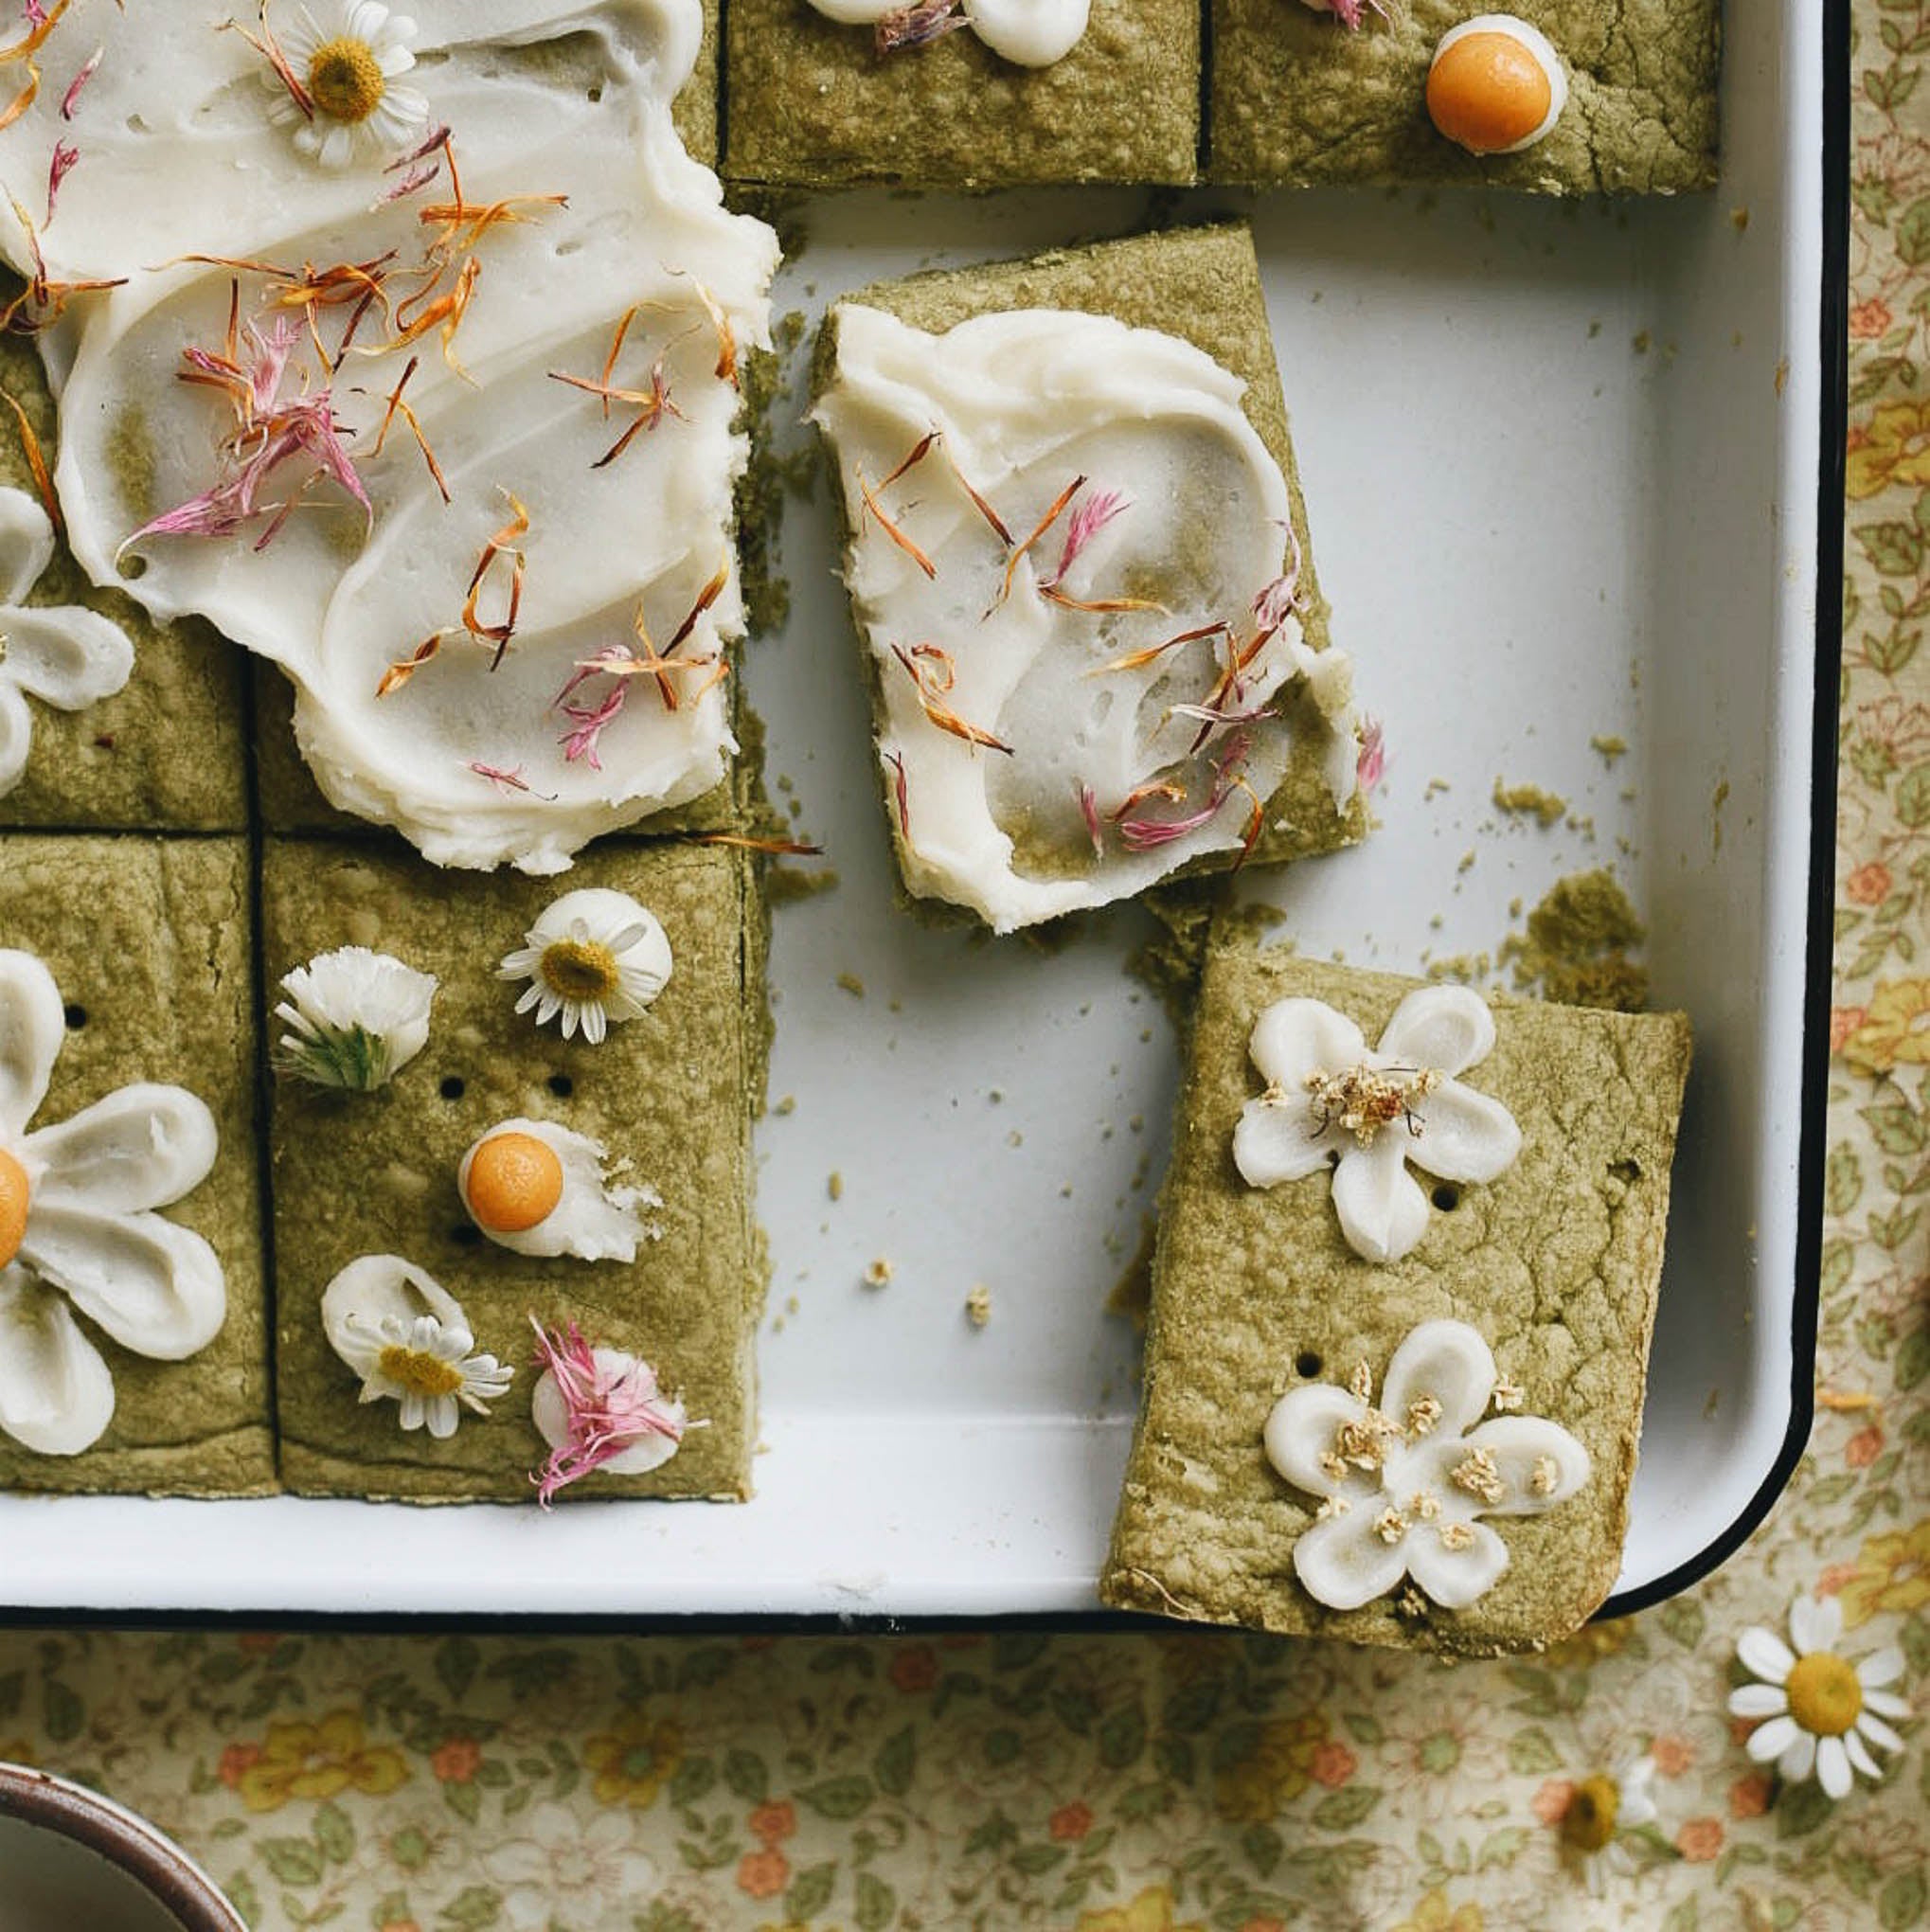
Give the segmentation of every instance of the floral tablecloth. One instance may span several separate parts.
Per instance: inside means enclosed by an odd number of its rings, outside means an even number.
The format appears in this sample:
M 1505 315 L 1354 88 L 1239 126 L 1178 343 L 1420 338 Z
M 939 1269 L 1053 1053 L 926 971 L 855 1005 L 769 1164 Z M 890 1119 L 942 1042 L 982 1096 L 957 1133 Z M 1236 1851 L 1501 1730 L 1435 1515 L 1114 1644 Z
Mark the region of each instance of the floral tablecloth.
M 1930 595 L 1930 400 L 1921 395 L 1930 275 L 1930 3 L 1862 0 L 1854 124 L 1849 547 L 1835 1009 L 1817 1425 L 1792 1489 L 1747 1549 L 1699 1588 L 1638 1619 L 1593 1627 L 1541 1659 L 1444 1670 L 1422 1658 L 1212 1635 L 619 1639 L 0 1633 L 0 1753 L 80 1776 L 150 1814 L 202 1857 L 257 1927 L 700 1932 L 712 1928 L 1055 1927 L 1067 1932 L 1266 1932 L 1282 1925 L 1439 1932 L 1595 1926 L 1900 1928 L 1930 1922 L 1930 1756 L 1911 1726 L 1883 1781 L 1832 1805 L 1814 1780 L 1781 1783 L 1744 1752 L 1749 1723 L 1727 1713 L 1740 1630 L 1783 1623 L 1793 1598 L 1839 1606 L 1849 1658 L 1900 1643 L 1918 1698 L 1930 1673 L 1930 653 L 1920 649 Z M 1654 1820 L 1628 1802 L 1606 1851 L 1577 1848 L 1577 1792 L 1645 1757 Z

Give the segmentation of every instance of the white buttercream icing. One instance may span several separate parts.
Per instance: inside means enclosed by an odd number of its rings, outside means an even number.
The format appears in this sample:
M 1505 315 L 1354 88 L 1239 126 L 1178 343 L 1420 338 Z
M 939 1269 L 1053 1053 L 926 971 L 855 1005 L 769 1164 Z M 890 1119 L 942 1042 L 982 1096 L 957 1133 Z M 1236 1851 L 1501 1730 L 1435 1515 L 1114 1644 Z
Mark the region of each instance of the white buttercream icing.
M 1376 1405 L 1364 1364 L 1348 1389 L 1319 1382 L 1292 1389 L 1273 1407 L 1264 1428 L 1264 1450 L 1277 1472 L 1294 1487 L 1322 1499 L 1316 1519 L 1293 1545 L 1296 1574 L 1317 1602 L 1349 1611 L 1391 1592 L 1408 1576 L 1436 1604 L 1465 1609 L 1491 1589 L 1510 1564 L 1507 1545 L 1482 1516 L 1540 1514 L 1576 1494 L 1591 1473 L 1588 1452 L 1564 1427 L 1535 1416 L 1503 1416 L 1481 1422 L 1496 1387 L 1496 1367 L 1486 1340 L 1469 1324 L 1441 1318 L 1416 1326 L 1394 1352 Z
M 1519 1127 L 1502 1103 L 1453 1078 L 1487 1057 L 1496 1039 L 1492 1014 L 1480 996 L 1463 986 L 1420 988 L 1403 999 L 1372 1050 L 1353 1021 L 1323 1002 L 1299 996 L 1277 1002 L 1259 1016 L 1250 1053 L 1268 1088 L 1245 1104 L 1234 1134 L 1233 1159 L 1248 1185 L 1265 1189 L 1332 1168 L 1331 1195 L 1347 1242 L 1364 1259 L 1380 1263 L 1398 1261 L 1420 1242 L 1429 1222 L 1429 1198 L 1408 1172 L 1409 1162 L 1443 1181 L 1491 1182 L 1513 1163 L 1522 1145 Z
M 61 1123 L 28 1131 L 65 1036 L 62 996 L 48 969 L 34 955 L 0 950 L 0 1154 L 11 1181 L 25 1183 L 25 1214 L 0 1255 L 0 1429 L 39 1454 L 73 1455 L 92 1446 L 113 1418 L 114 1389 L 110 1370 L 75 1314 L 132 1352 L 165 1362 L 192 1356 L 218 1334 L 226 1315 L 225 1284 L 220 1261 L 206 1240 L 154 1211 L 179 1200 L 205 1180 L 218 1154 L 218 1131 L 206 1104 L 180 1087 L 141 1083 L 121 1087 Z
M 63 428 L 57 477 L 75 553 L 98 581 L 122 583 L 160 617 L 193 610 L 286 670 L 296 683 L 296 735 L 325 792 L 348 810 L 399 826 L 430 858 L 447 864 L 556 871 L 594 834 L 686 801 L 717 784 L 734 749 L 723 658 L 743 628 L 730 547 L 733 482 L 748 455 L 712 303 L 737 347 L 766 341 L 776 237 L 759 222 L 725 212 L 716 177 L 684 152 L 670 101 L 693 69 L 702 31 L 699 0 L 421 0 L 409 77 L 452 134 L 464 216 L 423 220 L 456 202 L 447 157 L 308 154 L 269 114 L 273 69 L 241 34 L 200 14 L 159 30 L 112 0 L 75 0 L 39 57 L 52 77 L 102 46 L 68 121 L 54 83 L 0 137 L 0 178 L 25 206 L 42 202 L 56 142 L 79 151 L 39 240 L 55 283 L 124 276 L 109 295 L 79 297 L 44 339 Z M 285 353 L 281 407 L 327 388 L 341 446 L 367 507 L 337 469 L 263 546 L 273 519 L 259 514 L 232 535 L 131 534 L 232 476 L 230 400 L 178 379 L 185 350 L 224 354 L 231 290 L 240 289 L 238 360 L 253 371 Z M 393 279 L 331 370 L 271 273 L 184 259 L 196 253 L 274 266 L 286 285 L 340 264 L 380 262 Z M 446 505 L 407 421 L 398 414 L 375 455 L 389 395 L 419 358 L 403 399 L 414 410 L 454 499 Z M 505 624 L 520 556 L 521 608 L 499 653 L 461 627 L 472 578 L 490 553 L 473 615 L 481 627 Z M 584 666 L 671 650 L 681 666 L 658 677 L 620 680 Z M 442 276 L 413 308 L 414 267 L 438 233 L 451 234 Z M 295 496 L 316 463 L 288 460 L 266 479 L 260 506 Z M 379 698 L 387 668 L 441 633 L 433 660 Z M 357 301 L 313 312 L 332 363 Z M 9 221 L 0 243 L 16 268 L 31 269 L 31 242 Z M 470 233 L 472 216 L 509 201 L 515 218 Z M 415 341 L 370 353 L 459 296 Z M 638 401 L 606 400 L 555 378 L 607 384 Z
M 923 6 L 906 6 L 903 0 L 809 0 L 815 10 L 840 23 L 873 25 L 895 17 L 916 21 L 911 29 L 915 38 L 932 38 L 957 26 L 968 27 L 995 53 L 1017 65 L 1045 67 L 1064 58 L 1083 36 L 1089 22 L 1091 0 L 924 0 Z
M 634 1261 L 639 1240 L 658 1238 L 660 1227 L 643 1221 L 641 1210 L 661 1206 L 661 1198 L 648 1187 L 610 1186 L 606 1179 L 608 1154 L 601 1142 L 556 1123 L 519 1118 L 496 1123 L 463 1154 L 456 1183 L 466 1209 L 470 1208 L 469 1176 L 479 1149 L 501 1135 L 525 1135 L 546 1145 L 562 1166 L 563 1185 L 560 1198 L 545 1217 L 525 1229 L 506 1230 L 478 1224 L 489 1239 L 515 1252 L 532 1257 Z
M 883 695 L 877 750 L 898 800 L 900 857 L 912 890 L 969 905 L 1001 932 L 1134 894 L 1194 858 L 1239 850 L 1286 769 L 1296 729 L 1277 711 L 1303 678 L 1320 710 L 1328 781 L 1337 808 L 1353 796 L 1356 756 L 1348 659 L 1306 645 L 1294 607 L 1289 491 L 1279 467 L 1240 407 L 1244 384 L 1189 343 L 1101 315 L 1031 310 L 976 317 L 935 337 L 859 304 L 839 309 L 836 378 L 814 415 L 836 447 L 854 536 L 846 574 Z M 885 482 L 935 430 L 938 440 L 890 488 Z M 1056 505 L 1060 510 L 1028 549 L 1017 550 Z M 1243 659 L 1236 685 L 1225 679 L 1236 647 Z

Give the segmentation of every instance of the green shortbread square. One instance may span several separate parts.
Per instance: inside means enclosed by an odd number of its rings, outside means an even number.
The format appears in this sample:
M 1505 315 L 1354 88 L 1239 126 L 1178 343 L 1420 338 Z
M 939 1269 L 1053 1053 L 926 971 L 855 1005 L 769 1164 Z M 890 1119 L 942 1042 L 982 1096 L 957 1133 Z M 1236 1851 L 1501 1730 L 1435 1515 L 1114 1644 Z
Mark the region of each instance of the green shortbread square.
M 1077 182 L 1189 184 L 1197 169 L 1202 21 L 1198 0 L 1094 0 L 1087 30 L 1071 52 L 1051 66 L 1028 70 L 992 53 L 970 31 L 953 32 L 932 45 L 879 55 L 871 27 L 832 22 L 802 0 L 732 0 L 725 25 L 726 178 L 784 186 L 833 188 L 866 181 L 956 189 Z
M 164 1215 L 207 1239 L 223 1265 L 226 1322 L 211 1344 L 183 1362 L 152 1361 L 132 1353 L 80 1319 L 113 1373 L 115 1415 L 98 1443 L 72 1458 L 32 1454 L 0 1434 L 0 1486 L 32 1490 L 233 1495 L 269 1493 L 275 1485 L 255 1078 L 257 1058 L 247 848 L 241 839 L 23 834 L 0 835 L 0 947 L 35 954 L 52 973 L 67 1009 L 68 1029 L 33 1128 L 59 1123 L 132 1082 L 177 1085 L 195 1093 L 214 1113 L 220 1148 L 211 1174 Z
M 1474 157 L 1439 133 L 1427 115 L 1424 90 L 1433 51 L 1445 31 L 1481 11 L 1464 0 L 1389 0 L 1384 15 L 1367 10 L 1358 32 L 1294 0 L 1213 0 L 1207 174 L 1213 181 L 1259 185 L 1481 184 L 1558 194 L 1669 192 L 1709 188 L 1717 181 L 1719 0 L 1633 0 L 1609 8 L 1594 0 L 1516 0 L 1511 12 L 1544 33 L 1561 57 L 1570 83 L 1567 104 L 1548 135 L 1523 152 Z
M 31 695 L 26 701 L 33 722 L 27 768 L 15 787 L 0 796 L 0 826 L 53 831 L 241 831 L 247 823 L 244 676 L 240 652 L 199 618 L 158 624 L 124 593 L 95 588 L 61 542 L 51 563 L 27 595 L 30 605 L 85 606 L 121 627 L 134 650 L 134 668 L 124 689 L 76 712 L 62 711 Z M 29 341 L 0 334 L 0 387 L 21 403 L 50 469 L 58 456 L 56 413 L 38 353 Z M 0 483 L 40 497 L 12 413 L 0 405 Z
M 1299 629 L 1309 648 L 1323 653 L 1331 646 L 1331 608 L 1319 587 L 1308 519 L 1251 232 L 1242 223 L 1169 230 L 1048 253 L 1031 259 L 938 271 L 857 290 L 843 302 L 876 309 L 934 335 L 976 315 L 1029 309 L 1076 311 L 1111 316 L 1132 327 L 1153 329 L 1186 340 L 1246 383 L 1241 407 L 1285 474 L 1299 567 Z M 1245 863 L 1277 864 L 1358 843 L 1368 828 L 1365 800 L 1357 794 L 1338 811 L 1328 785 L 1320 745 L 1330 722 L 1305 683 L 1295 685 L 1280 708 L 1296 732 L 1296 749 L 1281 782 L 1265 802 L 1263 828 Z M 840 305 L 832 307 L 818 343 L 813 385 L 820 395 L 837 380 Z M 859 640 L 877 719 L 885 717 L 879 659 Z M 891 788 L 881 778 L 881 797 L 902 860 L 903 833 Z M 1239 861 L 1230 851 L 1185 870 L 1225 870 Z M 843 536 L 848 553 L 856 534 L 847 514 Z
M 737 847 L 603 841 L 580 859 L 565 881 L 444 873 L 390 848 L 269 840 L 264 857 L 263 898 L 268 999 L 290 969 L 344 944 L 367 944 L 439 979 L 427 1049 L 372 1094 L 327 1092 L 287 1075 L 276 1077 L 271 1125 L 280 1468 L 294 1491 L 418 1500 L 527 1499 L 547 1447 L 530 1422 L 532 1315 L 552 1328 L 574 1319 L 592 1344 L 642 1355 L 694 1422 L 675 1458 L 648 1476 L 591 1475 L 563 1497 L 625 1494 L 736 1499 L 749 1495 L 756 1426 L 754 1336 L 767 1280 L 762 1239 L 752 1219 L 750 1123 L 761 1101 L 767 1023 L 763 988 L 763 909 L 756 858 Z M 358 1404 L 359 1382 L 331 1350 L 318 1316 L 323 1290 L 345 1265 L 366 1254 L 399 1254 L 426 1272 L 465 1308 L 480 1350 L 517 1368 L 509 1393 L 444 1440 L 401 1429 L 395 1403 Z M 488 1240 L 467 1220 L 456 1184 L 463 1152 L 501 1120 L 550 1120 L 603 1143 L 616 1183 L 651 1186 L 663 1199 L 634 1262 L 527 1259 Z M 513 1011 L 522 985 L 499 979 L 496 968 L 560 892 L 592 886 L 629 892 L 660 919 L 672 949 L 672 973 L 658 999 L 595 1046 Z
M 1541 1648 L 1580 1625 L 1611 1589 L 1621 1558 L 1667 1218 L 1671 1162 L 1691 1041 L 1684 1016 L 1631 1014 L 1490 996 L 1497 1043 L 1464 1077 L 1466 1085 L 1503 1103 L 1522 1130 L 1521 1153 L 1495 1181 L 1456 1188 L 1415 1172 L 1431 1200 L 1425 1232 L 1405 1259 L 1380 1266 L 1359 1257 L 1342 1236 L 1327 1169 L 1262 1190 L 1244 1182 L 1231 1152 L 1242 1107 L 1263 1089 L 1248 1052 L 1256 1022 L 1274 1002 L 1296 995 L 1326 1002 L 1357 1024 L 1369 1046 L 1415 981 L 1298 960 L 1283 948 L 1259 949 L 1222 927 L 1210 946 L 1162 1204 L 1139 1422 L 1100 1592 L 1109 1605 L 1281 1632 L 1475 1655 Z M 1421 1322 L 1449 1317 L 1475 1328 L 1521 1395 L 1521 1413 L 1560 1423 L 1587 1449 L 1592 1470 L 1580 1492 L 1540 1515 L 1489 1515 L 1510 1554 L 1500 1579 L 1467 1609 L 1446 1610 L 1410 1588 L 1344 1613 L 1318 1604 L 1297 1580 L 1292 1551 L 1318 1504 L 1278 1476 L 1262 1449 L 1262 1430 L 1278 1398 L 1307 1382 L 1348 1384 L 1361 1364 L 1378 1389 L 1396 1348 Z

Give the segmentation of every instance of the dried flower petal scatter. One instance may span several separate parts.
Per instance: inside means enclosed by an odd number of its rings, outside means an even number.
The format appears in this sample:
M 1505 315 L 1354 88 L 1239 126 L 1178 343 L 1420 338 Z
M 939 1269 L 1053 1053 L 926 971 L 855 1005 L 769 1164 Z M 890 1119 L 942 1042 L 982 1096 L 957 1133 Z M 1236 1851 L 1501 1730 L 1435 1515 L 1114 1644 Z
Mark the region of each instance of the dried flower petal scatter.
M 1903 1751 L 1905 1743 L 1890 1722 L 1909 1717 L 1910 1706 L 1890 1688 L 1902 1680 L 1905 1662 L 1902 1650 L 1890 1645 L 1855 1663 L 1835 1653 L 1844 1624 L 1839 1599 L 1798 1596 L 1792 1604 L 1788 1620 L 1789 1641 L 1762 1626 L 1747 1627 L 1737 1639 L 1737 1658 L 1758 1681 L 1733 1690 L 1728 1708 L 1738 1718 L 1762 1720 L 1748 1737 L 1747 1752 L 1757 1762 L 1774 1762 L 1779 1776 L 1794 1782 L 1814 1776 L 1831 1799 L 1846 1797 L 1857 1773 L 1875 1782 L 1884 1773 L 1870 1747 L 1891 1753 Z
M 656 917 L 630 895 L 601 887 L 574 890 L 550 903 L 526 935 L 525 944 L 503 958 L 497 976 L 509 981 L 528 981 L 514 1009 L 519 1014 L 534 1010 L 537 1026 L 558 1018 L 564 1040 L 581 1030 L 587 1044 L 601 1045 L 610 1025 L 636 1018 L 660 995 L 672 972 L 673 957 L 668 937 Z
M 72 1456 L 98 1440 L 115 1413 L 115 1388 L 107 1361 L 75 1318 L 78 1313 L 120 1348 L 155 1361 L 179 1361 L 196 1353 L 219 1333 L 227 1311 L 222 1264 L 207 1240 L 155 1211 L 184 1198 L 206 1178 L 218 1155 L 214 1117 L 201 1100 L 178 1086 L 136 1083 L 121 1087 L 62 1123 L 29 1131 L 66 1034 L 63 1003 L 51 974 L 38 957 L 0 949 L 0 1430 L 39 1455 Z
M 455 1434 L 464 1409 L 482 1417 L 509 1387 L 514 1372 L 491 1354 L 476 1352 L 472 1326 L 458 1302 L 423 1271 L 397 1255 L 371 1255 L 357 1259 L 332 1279 L 322 1297 L 321 1319 L 331 1348 L 362 1381 L 361 1403 L 393 1400 L 399 1404 L 399 1423 L 405 1432 L 425 1428 L 433 1439 L 445 1440 Z
M 539 1502 L 547 1509 L 560 1490 L 602 1468 L 616 1475 L 643 1474 L 661 1466 L 677 1454 L 688 1423 L 683 1403 L 662 1395 L 653 1368 L 639 1357 L 617 1350 L 591 1347 L 574 1321 L 560 1331 L 547 1330 L 532 1316 L 537 1365 L 543 1371 L 532 1397 L 532 1420 L 552 1452 L 535 1476 Z
M 135 655 L 123 630 L 86 607 L 29 606 L 25 600 L 54 557 L 55 530 L 46 511 L 33 497 L 19 490 L 0 486 L 0 797 L 14 788 L 24 776 L 30 749 L 32 716 L 26 701 L 29 695 L 64 711 L 80 711 L 125 688 Z
M 1566 1429 L 1541 1417 L 1499 1416 L 1484 1421 L 1497 1380 L 1492 1353 L 1481 1334 L 1466 1323 L 1444 1319 L 1421 1323 L 1399 1345 L 1386 1370 L 1378 1405 L 1367 1365 L 1357 1367 L 1349 1387 L 1312 1382 L 1287 1391 L 1264 1424 L 1264 1449 L 1274 1468 L 1289 1484 L 1320 1499 L 1315 1518 L 1292 1546 L 1296 1575 L 1316 1601 L 1349 1611 L 1394 1591 L 1408 1578 L 1437 1605 L 1465 1609 L 1491 1589 L 1510 1565 L 1508 1546 L 1483 1516 L 1538 1514 L 1576 1495 L 1590 1476 L 1588 1452 Z M 1557 1471 L 1552 1484 L 1537 1484 L 1533 1471 L 1545 1459 Z
M 1049 67 L 1069 54 L 1083 37 L 1088 25 L 1091 0 L 810 0 L 817 11 L 839 23 L 874 26 L 877 49 L 884 54 L 926 46 L 955 31 L 971 30 L 993 52 L 1017 66 Z
M 316 957 L 284 975 L 280 986 L 286 997 L 274 1011 L 286 1029 L 275 1052 L 277 1070 L 323 1087 L 367 1092 L 383 1086 L 421 1051 L 428 1040 L 431 1005 L 438 984 L 434 975 L 412 969 L 394 957 L 361 946 L 347 946 Z
M 1481 997 L 1463 987 L 1418 989 L 1404 997 L 1371 1051 L 1355 1023 L 1323 1002 L 1300 997 L 1278 1002 L 1260 1016 L 1249 1049 L 1267 1091 L 1245 1104 L 1232 1142 L 1235 1162 L 1249 1186 L 1266 1188 L 1312 1176 L 1332 1164 L 1332 1199 L 1348 1243 L 1363 1258 L 1381 1264 L 1400 1261 L 1421 1240 L 1429 1222 L 1429 1197 L 1407 1171 L 1409 1162 L 1444 1181 L 1492 1182 L 1512 1163 L 1521 1149 L 1520 1130 L 1505 1106 L 1455 1078 L 1491 1053 L 1495 1038 L 1493 1016 Z

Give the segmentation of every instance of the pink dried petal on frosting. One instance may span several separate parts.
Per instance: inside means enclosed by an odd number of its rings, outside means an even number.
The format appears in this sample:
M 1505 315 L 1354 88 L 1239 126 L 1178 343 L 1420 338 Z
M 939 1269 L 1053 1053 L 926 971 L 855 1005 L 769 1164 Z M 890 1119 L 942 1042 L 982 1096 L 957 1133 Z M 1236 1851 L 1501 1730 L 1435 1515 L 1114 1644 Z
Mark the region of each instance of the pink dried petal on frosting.
M 1081 782 L 1079 789 L 1081 809 L 1096 857 L 1103 857 L 1103 836 L 1095 791 L 1090 783 Z
M 593 706 L 562 706 L 563 713 L 573 722 L 572 729 L 561 739 L 566 762 L 587 761 L 593 770 L 601 771 L 599 747 L 601 733 L 622 710 L 628 695 L 628 683 L 618 682 L 599 704 Z
M 64 94 L 59 111 L 63 119 L 71 121 L 80 95 L 98 69 L 104 55 L 104 46 L 98 46 L 75 76 Z
M 1091 492 L 1072 512 L 1055 573 L 1047 585 L 1041 587 L 1048 589 L 1062 583 L 1077 558 L 1099 532 L 1130 506 L 1130 501 L 1120 491 Z
M 58 195 L 63 181 L 80 157 L 79 148 L 62 139 L 56 143 L 50 161 L 48 177 L 45 225 L 50 225 L 54 218 Z
M 649 1435 L 659 1435 L 680 1442 L 686 1426 L 662 1399 L 653 1369 L 639 1359 L 614 1376 L 597 1362 L 595 1351 L 573 1320 L 562 1332 L 545 1330 L 532 1315 L 537 1366 L 551 1376 L 564 1405 L 568 1440 L 553 1450 L 536 1477 L 539 1504 L 548 1509 L 557 1492 L 617 1457 Z

